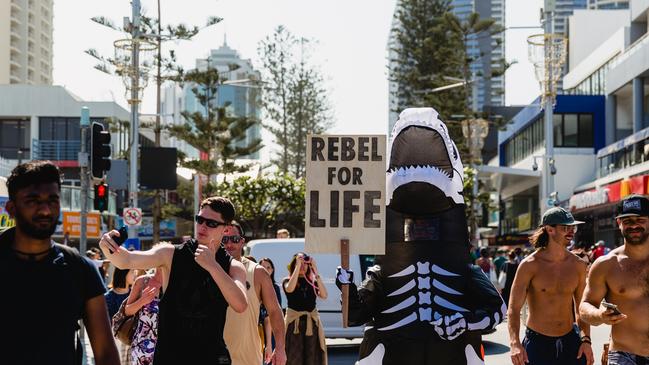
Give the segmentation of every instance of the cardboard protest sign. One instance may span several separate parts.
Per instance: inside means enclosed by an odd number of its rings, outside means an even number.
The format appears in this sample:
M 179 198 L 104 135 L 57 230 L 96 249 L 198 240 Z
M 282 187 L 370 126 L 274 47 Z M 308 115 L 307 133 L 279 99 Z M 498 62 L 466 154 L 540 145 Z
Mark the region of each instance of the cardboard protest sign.
M 343 239 L 349 240 L 349 252 L 353 254 L 384 254 L 385 246 L 385 213 L 386 139 L 385 135 L 309 135 L 307 139 L 305 237 L 306 250 L 310 253 L 340 253 L 340 244 Z

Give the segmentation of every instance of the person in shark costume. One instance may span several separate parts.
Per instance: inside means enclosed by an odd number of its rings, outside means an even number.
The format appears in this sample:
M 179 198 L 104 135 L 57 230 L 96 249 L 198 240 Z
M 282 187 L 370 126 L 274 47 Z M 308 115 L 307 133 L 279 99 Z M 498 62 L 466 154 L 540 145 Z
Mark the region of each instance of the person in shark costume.
M 376 257 L 375 265 L 368 270 L 366 278 L 358 289 L 353 283 L 353 273 L 338 268 L 336 284 L 349 284 L 349 325 L 356 326 L 366 324 L 364 338 L 360 348 L 358 365 L 398 364 L 475 365 L 485 363 L 481 345 L 481 331 L 492 329 L 504 319 L 506 307 L 497 291 L 479 267 L 472 264 L 469 252 L 470 248 L 463 195 L 463 167 L 456 146 L 449 136 L 447 128 L 433 108 L 413 108 L 402 111 L 392 133 L 386 191 L 387 210 L 386 243 L 385 255 Z

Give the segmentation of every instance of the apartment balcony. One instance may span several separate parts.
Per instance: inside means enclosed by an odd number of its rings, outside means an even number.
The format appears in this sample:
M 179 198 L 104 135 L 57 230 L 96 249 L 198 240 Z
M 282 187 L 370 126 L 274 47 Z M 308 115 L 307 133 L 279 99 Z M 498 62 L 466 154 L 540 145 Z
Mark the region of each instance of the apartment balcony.
M 33 159 L 40 160 L 51 160 L 61 167 L 74 167 L 78 166 L 78 154 L 80 151 L 80 141 L 74 140 L 42 140 L 32 139 L 32 149 Z
M 645 77 L 649 72 L 649 32 L 637 40 L 631 45 L 624 50 L 624 52 L 614 59 L 611 63 L 606 82 L 606 94 L 612 94 L 626 84 L 630 82 L 635 78 L 640 76 Z
M 23 10 L 21 6 L 19 5 L 17 1 L 13 0 L 12 0 L 10 6 L 11 4 L 11 11 L 14 12 L 21 12 Z

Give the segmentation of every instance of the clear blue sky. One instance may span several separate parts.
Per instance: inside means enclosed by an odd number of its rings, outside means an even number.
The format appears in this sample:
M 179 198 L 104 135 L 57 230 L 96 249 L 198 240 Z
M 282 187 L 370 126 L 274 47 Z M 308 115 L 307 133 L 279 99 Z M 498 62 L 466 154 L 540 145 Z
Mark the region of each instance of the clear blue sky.
M 252 59 L 254 64 L 258 64 L 257 47 L 259 41 L 271 33 L 277 25 L 282 24 L 297 35 L 319 40 L 314 60 L 325 76 L 335 114 L 336 124 L 331 133 L 358 134 L 370 133 L 387 134 L 388 97 L 386 47 L 395 0 L 219 0 L 161 0 L 163 23 L 203 24 L 209 14 L 223 17 L 224 21 L 202 32 L 191 42 L 181 42 L 175 45 L 180 63 L 186 68 L 193 67 L 195 58 L 204 58 L 210 49 L 220 47 L 226 34 L 229 45 L 240 52 L 242 57 Z M 127 108 L 121 79 L 105 75 L 93 69 L 94 60 L 82 52 L 88 48 L 95 48 L 102 54 L 113 55 L 112 42 L 125 36 L 90 21 L 91 16 L 103 15 L 122 25 L 122 17 L 130 16 L 130 2 L 126 0 L 101 1 L 97 0 L 54 0 L 54 84 L 65 86 L 75 94 L 86 100 L 114 100 Z M 506 104 L 524 104 L 532 101 L 538 93 L 538 86 L 527 58 L 526 36 L 538 32 L 533 30 L 508 30 L 506 36 L 506 52 L 508 60 L 517 59 L 519 63 L 510 68 L 506 76 Z M 524 26 L 537 25 L 542 0 L 509 0 L 507 4 L 506 26 Z M 155 113 L 155 92 L 150 86 L 145 93 L 142 113 Z M 146 14 L 156 14 L 156 0 L 142 0 Z

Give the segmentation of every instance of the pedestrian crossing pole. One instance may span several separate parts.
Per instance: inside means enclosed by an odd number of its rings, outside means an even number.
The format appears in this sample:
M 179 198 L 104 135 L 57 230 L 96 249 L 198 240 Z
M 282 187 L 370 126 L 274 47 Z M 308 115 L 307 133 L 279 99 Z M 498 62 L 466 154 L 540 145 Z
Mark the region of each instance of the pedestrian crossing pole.
M 79 251 L 84 256 L 87 248 L 87 223 L 89 188 L 89 172 L 88 168 L 89 162 L 89 155 L 87 149 L 88 132 L 90 123 L 89 122 L 89 108 L 84 106 L 81 110 L 80 127 L 81 125 L 81 136 L 80 151 L 78 155 L 78 160 L 80 168 L 81 198 L 80 227 L 80 242 Z

